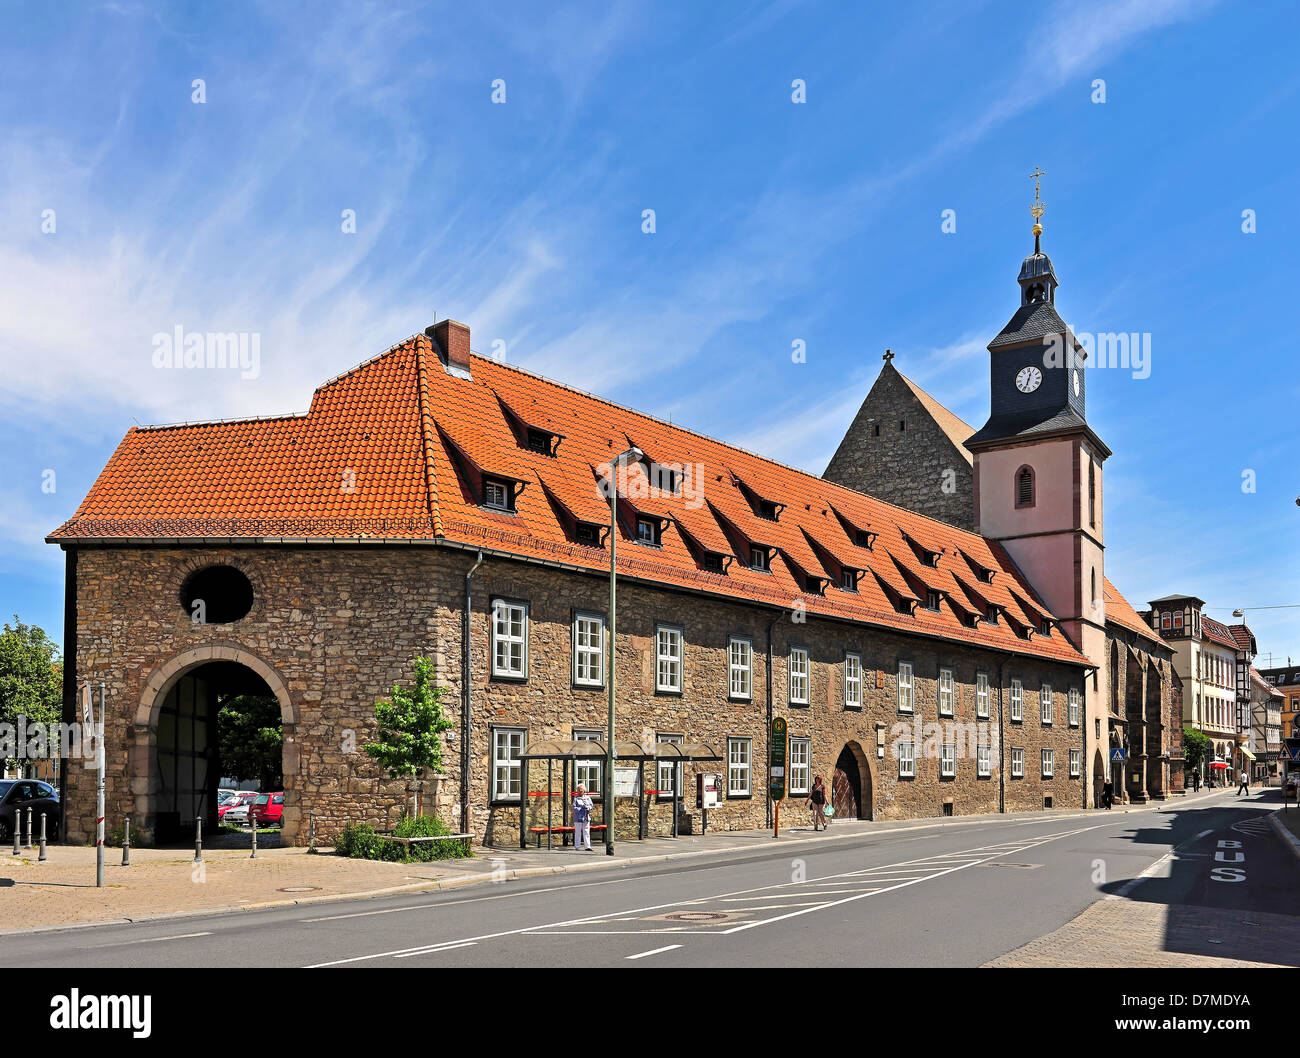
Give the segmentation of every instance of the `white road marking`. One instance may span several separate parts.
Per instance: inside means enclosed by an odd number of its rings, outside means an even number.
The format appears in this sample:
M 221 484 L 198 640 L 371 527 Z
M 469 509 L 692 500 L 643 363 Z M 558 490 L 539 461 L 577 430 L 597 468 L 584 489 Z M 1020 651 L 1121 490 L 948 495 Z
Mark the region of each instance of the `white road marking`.
M 1180 846 L 1174 848 L 1151 864 L 1136 877 L 1127 882 L 1120 890 L 1104 897 L 1108 900 L 1116 900 L 1125 898 L 1128 894 L 1144 881 L 1152 877 L 1184 847 L 1191 845 L 1214 832 L 1212 828 L 1197 834 L 1194 838 Z
M 115 942 L 108 944 L 95 945 L 96 948 L 100 948 L 133 944 L 154 943 L 184 939 L 189 939 L 213 935 L 210 931 L 152 938 L 142 938 Z
M 677 949 L 683 946 L 679 944 L 675 944 L 662 947 L 645 952 L 625 957 L 629 960 L 636 960 Z
M 562 927 L 570 927 L 609 921 L 617 917 L 683 907 L 684 901 L 676 901 L 544 924 L 501 931 L 467 938 L 465 943 L 473 943 L 510 936 L 525 935 L 549 936 L 558 934 L 539 932 L 558 930 Z M 1111 825 L 1104 823 L 1046 835 L 1015 844 L 1015 849 L 999 850 L 992 846 L 971 850 L 963 855 L 969 856 L 973 853 L 990 852 L 983 860 L 973 860 L 972 863 L 994 859 L 1006 852 L 1023 850 L 1055 840 Z M 307 968 L 322 968 L 428 951 L 431 945 L 425 945 L 310 964 Z M 856 894 L 841 901 L 815 905 L 793 914 L 803 914 L 872 895 L 877 892 L 886 892 L 925 880 L 919 878 L 884 889 L 875 889 Z M 789 888 L 793 883 L 784 882 L 714 895 L 705 899 L 715 901 L 725 897 Z M 812 884 L 831 882 L 862 872 L 848 872 L 811 880 Z M 776 921 L 789 916 L 782 916 L 762 922 L 739 925 L 721 932 L 728 933 Z M 964 868 L 956 867 L 928 876 L 935 877 Z M 935 857 L 925 857 L 916 862 L 928 862 Z M 695 930 L 691 935 L 700 935 L 703 931 Z M 695 904 L 703 903 L 702 899 L 691 902 Z M 589 934 L 597 931 L 582 931 Z
M 446 951 L 471 946 L 475 946 L 475 942 L 471 941 L 465 941 L 463 942 L 446 944 L 409 952 L 394 957 L 399 958 L 404 958 L 416 956 L 437 954 Z

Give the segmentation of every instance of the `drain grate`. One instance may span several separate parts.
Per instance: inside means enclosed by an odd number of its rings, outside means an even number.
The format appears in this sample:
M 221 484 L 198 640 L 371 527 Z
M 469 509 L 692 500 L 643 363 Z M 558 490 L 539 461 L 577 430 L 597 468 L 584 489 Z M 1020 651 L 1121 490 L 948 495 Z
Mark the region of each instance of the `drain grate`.
M 997 861 L 993 862 L 987 862 L 979 865 L 983 867 L 1001 867 L 1021 869 L 1036 869 L 1041 867 L 1041 864 L 1020 863 Z
M 664 918 L 675 921 L 696 922 L 716 921 L 730 917 L 727 913 L 703 911 L 690 911 L 686 912 L 671 913 L 664 916 Z
M 280 887 L 277 891 L 288 893 L 300 893 L 318 891 L 322 887 L 310 886 L 291 886 L 287 887 Z

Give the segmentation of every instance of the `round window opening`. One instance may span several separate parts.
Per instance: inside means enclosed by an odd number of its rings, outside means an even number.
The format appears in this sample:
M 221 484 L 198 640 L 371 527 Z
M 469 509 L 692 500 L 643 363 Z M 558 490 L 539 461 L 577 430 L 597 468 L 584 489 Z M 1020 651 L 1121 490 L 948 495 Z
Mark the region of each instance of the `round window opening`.
M 214 565 L 195 571 L 185 582 L 181 591 L 181 601 L 186 613 L 194 624 L 226 624 L 240 620 L 250 612 L 253 602 L 253 589 L 250 581 L 243 572 L 230 565 Z

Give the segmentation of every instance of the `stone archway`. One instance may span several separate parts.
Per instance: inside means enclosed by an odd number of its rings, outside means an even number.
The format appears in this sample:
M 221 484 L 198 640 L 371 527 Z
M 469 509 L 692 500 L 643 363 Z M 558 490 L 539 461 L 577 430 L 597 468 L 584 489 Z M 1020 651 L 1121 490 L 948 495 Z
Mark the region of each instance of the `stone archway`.
M 837 759 L 832 777 L 831 787 L 832 803 L 835 809 L 835 818 L 871 819 L 873 815 L 873 793 L 869 763 L 859 743 L 850 740 L 843 747 Z
M 282 840 L 288 845 L 295 834 L 301 813 L 296 789 L 300 755 L 295 737 L 296 709 L 286 681 L 274 667 L 252 651 L 233 643 L 217 643 L 193 648 L 177 654 L 154 669 L 146 682 L 135 711 L 133 736 L 128 761 L 135 816 L 151 834 L 157 822 L 164 782 L 159 765 L 159 716 L 170 693 L 187 674 L 219 662 L 239 666 L 260 678 L 279 703 L 283 736 L 282 764 L 285 801 Z

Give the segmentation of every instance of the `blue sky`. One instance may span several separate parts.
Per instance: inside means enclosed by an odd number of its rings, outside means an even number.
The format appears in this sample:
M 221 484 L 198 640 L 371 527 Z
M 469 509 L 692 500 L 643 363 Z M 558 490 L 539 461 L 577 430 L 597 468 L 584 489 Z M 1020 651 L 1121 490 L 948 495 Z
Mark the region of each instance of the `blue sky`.
M 1300 17 L 1292 3 L 1114 0 L 1084 4 L 598 3 L 151 4 L 9 4 L 0 57 L 0 608 L 62 635 L 62 554 L 41 539 L 73 511 L 129 425 L 306 410 L 314 386 L 446 315 L 470 324 L 475 349 L 819 473 L 892 347 L 898 367 L 977 427 L 988 414 L 988 342 L 1016 308 L 1018 263 L 1030 249 L 1031 169 L 1044 168 L 1045 246 L 1057 266 L 1060 312 L 1079 331 L 1151 334 L 1151 376 L 1100 370 L 1089 376 L 1089 420 L 1115 453 L 1106 466 L 1107 572 L 1136 606 L 1176 590 L 1201 595 L 1225 621 L 1231 609 L 1300 603 L 1298 373 L 1289 307 L 1296 302 L 1300 75 L 1293 57 Z M 154 369 L 152 336 L 176 328 L 260 334 L 258 377 Z M 1250 612 L 1262 652 L 1300 658 L 1300 609 Z M 793 341 L 806 342 L 807 363 L 791 362 Z M 956 233 L 941 231 L 943 210 L 956 211 Z M 793 80 L 806 82 L 806 103 L 792 102 Z M 356 233 L 342 231 L 344 210 L 355 210 Z

